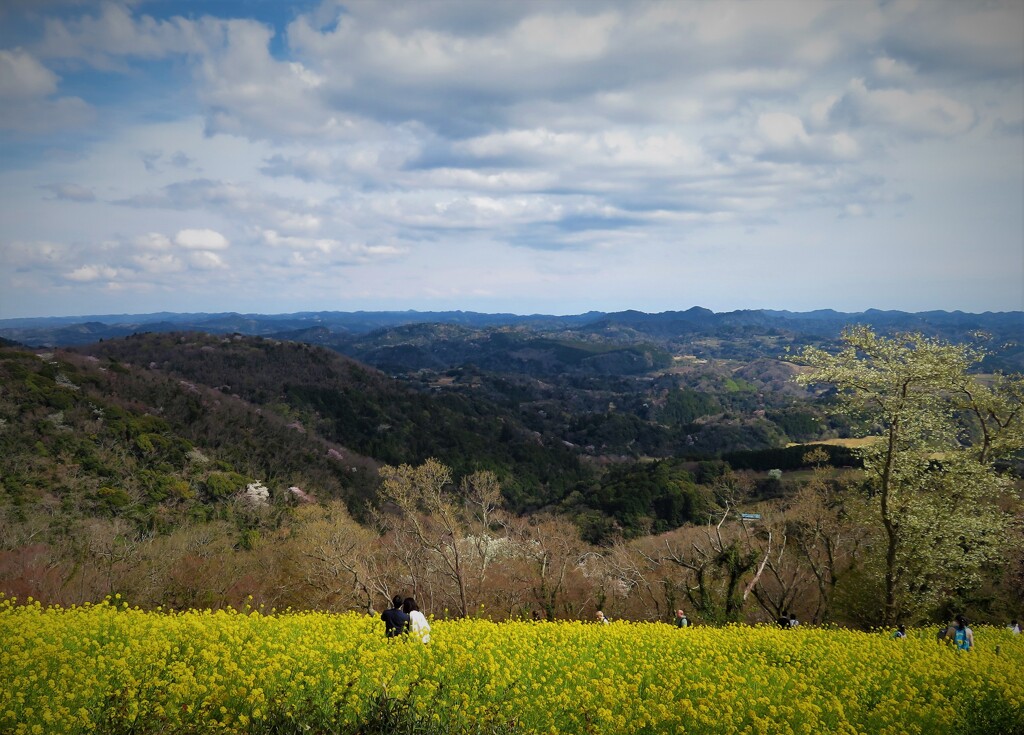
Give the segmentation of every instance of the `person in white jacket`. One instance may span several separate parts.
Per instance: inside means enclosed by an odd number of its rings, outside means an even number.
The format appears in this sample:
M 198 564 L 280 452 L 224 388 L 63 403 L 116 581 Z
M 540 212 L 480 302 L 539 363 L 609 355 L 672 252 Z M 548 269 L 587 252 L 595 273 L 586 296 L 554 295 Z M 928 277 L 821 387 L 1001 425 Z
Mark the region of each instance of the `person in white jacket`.
M 430 642 L 430 625 L 423 613 L 420 611 L 415 599 L 411 597 L 407 597 L 404 601 L 402 608 L 405 613 L 409 615 L 410 619 L 410 634 L 425 643 Z

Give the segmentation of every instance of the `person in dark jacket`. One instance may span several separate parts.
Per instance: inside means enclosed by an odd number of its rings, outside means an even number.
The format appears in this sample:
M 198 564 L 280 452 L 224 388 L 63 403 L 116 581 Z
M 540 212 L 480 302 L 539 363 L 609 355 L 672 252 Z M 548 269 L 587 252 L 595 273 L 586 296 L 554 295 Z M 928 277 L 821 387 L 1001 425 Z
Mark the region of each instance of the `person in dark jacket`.
M 391 638 L 396 637 L 402 634 L 408 633 L 410 624 L 410 616 L 402 610 L 404 598 L 400 595 L 395 595 L 392 600 L 393 606 L 382 613 L 381 617 L 385 624 L 385 634 L 387 638 Z

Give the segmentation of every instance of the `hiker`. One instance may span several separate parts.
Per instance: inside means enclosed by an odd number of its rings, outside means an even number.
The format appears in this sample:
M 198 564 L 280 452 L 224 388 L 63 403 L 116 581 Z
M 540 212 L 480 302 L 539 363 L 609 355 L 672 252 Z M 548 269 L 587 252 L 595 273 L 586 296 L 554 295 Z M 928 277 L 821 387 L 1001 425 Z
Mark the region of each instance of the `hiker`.
M 973 647 L 973 631 L 967 624 L 965 617 L 961 613 L 955 617 L 955 624 L 946 631 L 945 638 L 952 641 L 956 648 L 961 651 L 971 651 Z

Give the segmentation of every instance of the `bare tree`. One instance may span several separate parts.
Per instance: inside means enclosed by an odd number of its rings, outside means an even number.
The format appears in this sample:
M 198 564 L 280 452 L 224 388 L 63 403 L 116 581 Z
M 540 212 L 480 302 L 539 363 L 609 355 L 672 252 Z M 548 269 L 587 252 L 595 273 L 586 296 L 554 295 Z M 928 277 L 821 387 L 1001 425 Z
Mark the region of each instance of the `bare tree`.
M 712 620 L 738 620 L 749 596 L 766 568 L 771 551 L 772 533 L 760 534 L 748 523 L 734 518 L 734 509 L 749 490 L 749 485 L 742 479 L 730 473 L 722 477 L 715 488 L 721 506 L 717 514 L 711 515 L 706 526 L 699 532 L 664 538 L 658 552 L 650 557 L 651 562 L 673 564 L 686 571 L 683 589 L 690 604 L 700 615 Z
M 460 492 L 455 493 L 450 469 L 434 459 L 429 459 L 417 468 L 407 465 L 381 467 L 379 471 L 383 481 L 380 496 L 395 507 L 395 512 L 381 514 L 385 524 L 392 532 L 400 545 L 417 550 L 449 584 L 452 600 L 461 616 L 468 616 L 476 603 L 484 584 L 488 566 L 494 558 L 492 530 L 499 506 L 500 487 L 492 472 L 476 473 L 463 481 Z
M 387 590 L 380 571 L 378 540 L 373 533 L 355 522 L 341 503 L 332 503 L 325 507 L 309 507 L 300 509 L 296 514 L 296 525 L 289 534 L 287 560 L 291 579 L 300 580 L 308 598 L 306 604 L 335 610 L 357 607 L 369 612 L 374 610 L 373 599 Z
M 539 606 L 540 610 L 537 614 L 550 621 L 562 615 L 569 617 L 578 616 L 588 595 L 591 583 L 584 573 L 583 561 L 591 548 L 580 539 L 578 528 L 565 518 L 551 516 L 515 520 L 508 525 L 509 538 L 515 545 L 514 557 L 508 561 L 510 580 L 525 589 L 532 604 Z
M 813 623 L 827 622 L 831 616 L 835 589 L 842 576 L 856 564 L 860 549 L 868 534 L 865 523 L 857 522 L 850 506 L 854 498 L 826 465 L 828 454 L 819 448 L 805 455 L 805 463 L 817 465 L 811 480 L 800 487 L 786 507 L 784 513 L 786 527 L 799 555 L 813 576 L 817 592 L 817 599 L 812 618 Z

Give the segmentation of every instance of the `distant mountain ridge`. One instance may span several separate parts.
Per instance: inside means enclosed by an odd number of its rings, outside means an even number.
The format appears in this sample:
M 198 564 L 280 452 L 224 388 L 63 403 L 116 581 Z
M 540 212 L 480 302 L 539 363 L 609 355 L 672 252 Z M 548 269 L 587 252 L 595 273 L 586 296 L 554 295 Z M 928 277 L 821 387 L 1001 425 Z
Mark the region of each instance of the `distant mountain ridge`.
M 989 332 L 997 339 L 1024 340 L 1024 311 L 971 313 L 956 311 L 903 312 L 872 309 L 848 314 L 828 309 L 805 312 L 770 310 L 741 310 L 717 313 L 697 305 L 688 310 L 651 313 L 632 310 L 611 313 L 592 311 L 576 315 L 486 313 L 467 311 L 364 311 L 348 312 L 324 311 L 283 314 L 191 313 L 163 313 L 0 319 L 0 337 L 31 346 L 72 346 L 144 332 L 198 331 L 216 334 L 232 333 L 265 336 L 301 335 L 305 332 L 329 333 L 357 337 L 379 330 L 418 324 L 447 324 L 479 329 L 502 327 L 524 327 L 542 331 L 561 330 L 595 330 L 627 328 L 642 334 L 667 335 L 740 328 L 776 329 L 834 338 L 847 324 L 866 324 L 885 330 L 932 332 L 948 338 L 951 332 L 974 330 Z

